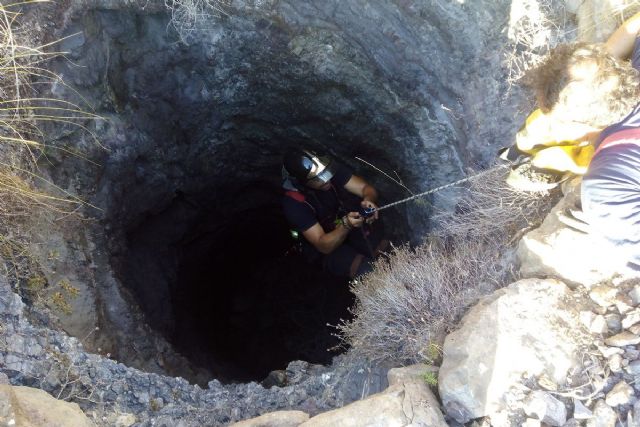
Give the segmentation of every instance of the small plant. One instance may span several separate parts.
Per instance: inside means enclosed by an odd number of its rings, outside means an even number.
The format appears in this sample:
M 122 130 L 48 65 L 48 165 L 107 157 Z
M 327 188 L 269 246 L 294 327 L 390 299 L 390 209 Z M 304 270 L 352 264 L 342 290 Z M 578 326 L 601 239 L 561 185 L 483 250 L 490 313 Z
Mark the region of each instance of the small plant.
M 53 123 L 71 124 L 90 133 L 95 142 L 100 145 L 97 139 L 85 125 L 87 121 L 103 119 L 97 115 L 83 110 L 80 106 L 65 100 L 56 99 L 42 95 L 40 87 L 45 83 L 66 86 L 61 77 L 44 66 L 46 61 L 63 55 L 62 52 L 49 51 L 57 41 L 40 46 L 32 46 L 21 41 L 30 31 L 20 25 L 21 7 L 27 4 L 45 2 L 42 0 L 29 0 L 8 4 L 0 4 L 0 148 L 0 196 L 3 201 L 0 211 L 2 219 L 10 220 L 16 217 L 27 217 L 44 208 L 67 216 L 86 203 L 43 177 L 38 171 L 38 161 L 53 150 L 75 156 L 84 157 L 80 152 L 46 142 L 45 133 L 39 128 L 40 124 Z
M 71 285 L 69 281 L 64 279 L 59 282 L 58 286 L 60 290 L 53 293 L 50 299 L 50 303 L 56 308 L 60 311 L 69 316 L 73 312 L 70 300 L 78 297 L 79 293 L 79 289 Z
M 150 406 L 151 411 L 156 412 L 163 408 L 162 407 L 160 403 L 159 399 L 152 398 L 149 403 L 149 408 Z
M 442 354 L 442 350 L 440 346 L 434 342 L 430 342 L 427 347 L 425 357 L 427 363 L 434 364 L 439 360 Z
M 438 378 L 436 373 L 432 371 L 426 371 L 422 376 L 423 380 L 431 387 L 437 387 L 438 382 Z
M 60 258 L 60 254 L 58 250 L 54 249 L 55 250 L 50 250 L 47 255 L 47 260 L 50 261 L 58 261 Z
M 71 285 L 69 281 L 65 279 L 64 279 L 59 282 L 59 287 L 67 293 L 70 297 L 75 298 L 79 295 L 79 289 Z
M 165 0 L 165 5 L 169 10 L 171 14 L 171 23 L 183 43 L 187 44 L 191 41 L 196 33 L 204 31 L 213 27 L 218 19 L 229 14 L 227 11 L 231 1 L 229 0 Z
M 26 283 L 26 287 L 28 291 L 34 294 L 39 294 L 46 287 L 47 281 L 45 277 L 40 275 L 33 275 L 27 279 Z
M 52 304 L 59 310 L 68 315 L 72 314 L 72 309 L 70 304 L 62 293 L 58 291 L 53 294 L 51 298 Z

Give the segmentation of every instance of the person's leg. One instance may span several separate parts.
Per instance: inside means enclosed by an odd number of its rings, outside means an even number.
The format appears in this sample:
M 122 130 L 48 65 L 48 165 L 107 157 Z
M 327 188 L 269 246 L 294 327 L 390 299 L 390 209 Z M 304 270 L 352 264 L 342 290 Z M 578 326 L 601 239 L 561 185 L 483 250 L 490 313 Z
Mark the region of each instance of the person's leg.
M 370 225 L 366 224 L 360 229 L 356 229 L 351 232 L 347 240 L 348 244 L 354 248 L 360 253 L 369 258 L 375 258 L 380 252 L 385 250 L 389 244 L 388 240 L 384 238 L 384 226 L 381 220 L 379 220 Z
M 325 270 L 337 276 L 354 278 L 371 270 L 372 259 L 362 254 L 350 245 L 345 243 L 324 257 L 323 264 Z

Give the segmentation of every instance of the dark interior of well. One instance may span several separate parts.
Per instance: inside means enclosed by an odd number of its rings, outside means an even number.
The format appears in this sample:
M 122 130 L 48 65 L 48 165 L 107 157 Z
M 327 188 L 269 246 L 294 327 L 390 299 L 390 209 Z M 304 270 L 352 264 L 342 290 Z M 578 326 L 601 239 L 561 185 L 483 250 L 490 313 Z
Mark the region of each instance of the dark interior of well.
M 163 336 L 192 363 L 222 382 L 260 380 L 294 360 L 328 364 L 337 353 L 333 326 L 348 317 L 353 300 L 347 279 L 332 277 L 290 252 L 293 242 L 280 208 L 282 193 L 280 185 L 281 154 L 289 147 L 304 146 L 336 157 L 378 187 L 386 202 L 406 196 L 407 191 L 354 159 L 360 156 L 387 172 L 400 171 L 405 184 L 417 190 L 435 174 L 446 175 L 456 168 L 440 160 L 425 168 L 430 154 L 423 149 L 421 130 L 385 90 L 385 77 L 368 66 L 367 57 L 334 35 L 310 36 L 312 41 L 334 46 L 332 52 L 347 64 L 339 72 L 315 68 L 305 50 L 295 53 L 288 48 L 288 30 L 277 25 L 232 28 L 213 44 L 180 45 L 167 31 L 167 15 L 139 15 L 98 9 L 82 16 L 68 28 L 69 35 L 82 30 L 82 39 L 70 37 L 64 47 L 80 67 L 65 60 L 57 63 L 57 72 L 71 76 L 74 84 L 99 102 L 100 113 L 109 119 L 102 125 L 113 152 L 100 154 L 103 165 L 97 183 L 87 176 L 88 188 L 97 187 L 94 203 L 105 208 L 101 224 L 105 225 L 111 267 L 123 287 L 130 290 L 148 325 Z M 389 235 L 398 243 L 420 234 L 407 232 L 428 227 L 428 207 L 408 219 L 407 210 L 419 208 L 412 206 L 387 211 Z M 434 147 L 435 157 L 448 155 L 450 149 Z M 397 87 L 413 97 L 414 86 Z M 433 136 L 446 148 L 446 137 Z

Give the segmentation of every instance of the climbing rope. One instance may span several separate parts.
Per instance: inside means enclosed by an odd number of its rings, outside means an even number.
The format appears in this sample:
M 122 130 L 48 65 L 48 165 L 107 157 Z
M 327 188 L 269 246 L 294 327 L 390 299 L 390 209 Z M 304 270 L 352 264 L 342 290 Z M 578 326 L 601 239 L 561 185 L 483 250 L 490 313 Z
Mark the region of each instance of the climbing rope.
M 375 211 L 379 211 L 401 204 L 438 192 L 451 187 L 456 186 L 480 177 L 497 170 L 503 168 L 511 167 L 514 164 L 510 164 L 502 164 L 486 170 L 474 175 L 458 180 L 454 182 L 430 189 L 421 193 L 413 195 L 409 197 L 378 207 Z M 371 210 L 371 215 L 373 212 Z

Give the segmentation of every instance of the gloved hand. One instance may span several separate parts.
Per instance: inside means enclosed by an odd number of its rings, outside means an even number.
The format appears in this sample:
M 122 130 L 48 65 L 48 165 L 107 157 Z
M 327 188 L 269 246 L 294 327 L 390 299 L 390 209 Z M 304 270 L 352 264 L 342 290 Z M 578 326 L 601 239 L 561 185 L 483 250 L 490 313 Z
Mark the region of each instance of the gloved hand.
M 374 203 L 368 200 L 362 200 L 361 205 L 364 208 L 371 209 L 375 210 L 372 216 L 366 219 L 365 220 L 367 224 L 370 224 L 379 218 L 379 214 L 377 210 L 378 206 Z

